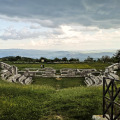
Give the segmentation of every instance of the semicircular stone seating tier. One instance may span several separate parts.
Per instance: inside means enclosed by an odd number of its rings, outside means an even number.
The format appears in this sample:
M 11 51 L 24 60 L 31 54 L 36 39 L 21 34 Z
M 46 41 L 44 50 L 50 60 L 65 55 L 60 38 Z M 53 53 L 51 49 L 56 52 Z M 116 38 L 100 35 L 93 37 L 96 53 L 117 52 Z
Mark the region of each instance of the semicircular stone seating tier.
M 16 66 L 13 66 L 3 62 L 0 62 L 0 68 L 2 69 L 1 72 L 1 76 L 2 80 L 6 80 L 10 82 L 19 83 L 27 85 L 32 83 L 32 77 L 27 77 L 23 75 L 19 74 L 18 75 L 18 70 Z
M 10 82 L 19 83 L 27 85 L 32 83 L 32 78 L 33 76 L 46 77 L 55 77 L 59 75 L 56 74 L 56 70 L 52 68 L 45 68 L 38 70 L 36 70 L 37 68 L 34 69 L 37 71 L 31 71 L 28 69 L 25 71 L 18 71 L 18 68 L 15 66 L 13 66 L 3 62 L 0 62 L 0 68 L 2 69 L 1 74 L 1 78 L 4 80 L 6 80 Z M 97 76 L 96 76 L 91 73 L 98 72 L 94 69 L 69 69 L 63 68 L 65 69 L 60 69 L 60 72 L 59 77 L 85 77 L 85 82 L 87 86 L 95 86 L 102 85 L 103 83 L 103 77 L 111 78 L 113 79 L 117 79 L 118 81 L 119 77 L 116 73 L 118 72 L 115 70 L 120 69 L 120 63 L 115 63 L 115 64 L 108 66 L 103 73 L 99 72 L 101 73 Z
M 107 78 L 119 80 L 119 77 L 116 73 L 118 72 L 116 70 L 120 69 L 120 63 L 117 63 L 113 64 L 107 67 L 102 75 L 102 72 L 100 75 L 96 76 L 90 73 L 86 75 L 88 76 L 85 77 L 85 82 L 87 86 L 98 86 L 103 84 L 103 77 L 107 77 Z

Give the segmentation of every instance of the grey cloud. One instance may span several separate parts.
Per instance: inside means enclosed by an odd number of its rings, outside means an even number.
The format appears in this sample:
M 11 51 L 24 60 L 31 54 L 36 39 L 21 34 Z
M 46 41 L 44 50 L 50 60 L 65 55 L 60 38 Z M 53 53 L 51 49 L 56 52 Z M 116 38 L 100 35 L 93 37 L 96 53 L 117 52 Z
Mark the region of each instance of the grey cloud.
M 73 31 L 82 32 L 80 31 L 85 32 L 96 32 L 100 30 L 98 27 L 92 27 L 94 26 L 90 27 L 91 26 L 87 27 L 83 26 L 80 26 L 73 28 L 69 31 Z
M 39 37 L 41 33 L 39 32 L 34 31 L 32 32 L 29 30 L 25 28 L 18 31 L 16 29 L 12 28 L 8 28 L 6 29 L 5 29 L 3 34 L 1 36 L 0 34 L 0 39 L 5 40 L 11 40 L 9 39 L 16 40 L 28 39 L 33 38 L 38 38 Z
M 17 30 L 12 26 L 11 26 L 3 30 L 3 32 L 0 36 L 0 39 L 5 40 L 12 40 L 10 39 L 15 40 L 31 39 L 32 37 L 32 39 L 42 37 L 47 39 L 51 38 L 55 38 L 59 35 L 65 34 L 64 33 L 61 28 L 56 28 L 45 31 L 39 31 L 38 29 L 42 28 L 41 27 L 41 26 L 33 24 L 30 26 L 25 28 L 19 29 L 21 30 Z
M 61 35 L 65 33 L 61 30 L 63 29 L 58 28 L 60 29 L 53 29 L 52 34 L 57 35 Z
M 42 27 L 39 25 L 32 24 L 30 27 L 30 29 L 40 29 Z
M 19 22 L 17 21 L 27 22 L 36 23 L 44 27 L 54 28 L 58 27 L 56 28 L 60 27 L 56 24 L 52 22 L 54 21 L 48 20 L 43 20 L 36 18 L 28 18 L 30 17 L 27 18 L 23 17 L 25 18 L 18 16 L 16 16 L 12 17 L 4 15 L 0 15 L 0 16 L 1 19 L 5 19 L 10 21 L 14 21 Z
M 120 1 L 118 0 L 0 0 L 0 15 L 3 16 L 7 16 L 8 19 L 17 18 L 21 20 L 28 20 L 32 22 L 38 23 L 43 26 L 46 27 L 57 27 L 62 24 L 71 24 L 78 25 L 80 24 L 86 26 L 97 26 L 101 28 L 119 28 L 120 26 L 120 20 L 119 22 L 120 16 L 120 9 L 119 4 L 120 6 Z

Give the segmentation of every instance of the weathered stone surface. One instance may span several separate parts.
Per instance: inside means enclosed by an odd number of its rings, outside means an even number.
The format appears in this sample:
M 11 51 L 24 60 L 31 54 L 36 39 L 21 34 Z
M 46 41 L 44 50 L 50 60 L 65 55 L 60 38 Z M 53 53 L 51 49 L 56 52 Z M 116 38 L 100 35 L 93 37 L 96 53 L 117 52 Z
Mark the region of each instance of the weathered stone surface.
M 93 74 L 88 74 L 87 78 L 86 76 L 85 79 L 86 82 L 84 83 L 87 83 L 87 86 L 93 86 L 96 85 L 94 86 L 101 85 L 102 85 L 103 81 L 103 76 L 101 75 L 97 76 L 91 75 Z
M 9 70 L 1 70 L 1 73 L 5 73 Z
M 24 84 L 28 85 L 32 83 L 32 77 L 28 77 L 28 78 L 24 80 Z
M 15 82 L 13 80 L 14 76 L 12 76 L 8 78 L 7 81 L 11 82 Z
M 92 118 L 92 120 L 109 120 L 107 118 L 103 118 L 103 115 L 93 115 Z
M 105 72 L 112 72 L 120 68 L 120 63 L 116 63 L 112 65 L 111 65 L 106 68 Z
M 114 79 L 119 80 L 119 76 L 113 73 L 109 73 L 108 76 L 110 78 Z
M 13 80 L 14 82 L 18 82 L 18 79 L 22 76 L 20 74 L 16 74 L 15 76 L 14 74 Z
M 6 71 L 5 72 L 1 74 L 2 79 L 5 80 L 9 78 L 7 77 L 10 77 L 12 75 L 8 70 Z
M 104 74 L 102 75 L 101 73 L 99 76 L 95 76 L 90 73 L 89 72 L 85 78 L 85 82 L 87 85 L 88 86 L 98 85 L 102 85 L 103 83 L 103 77 L 107 77 L 108 79 L 107 81 L 109 82 L 109 78 L 112 79 L 114 79 L 119 80 L 119 76 L 115 74 L 117 73 L 115 70 L 120 68 L 120 63 L 115 63 L 115 64 L 108 66 L 105 70 Z
M 9 81 L 10 82 L 18 82 L 22 84 L 26 84 L 26 85 L 31 83 L 32 82 L 32 78 L 31 77 L 27 77 L 24 75 L 18 74 L 18 70 L 16 66 L 12 66 L 8 64 L 1 62 L 0 63 L 0 67 L 3 69 L 1 73 L 2 73 L 1 76 L 2 79 L 5 80 Z
M 23 74 L 18 80 L 21 84 L 24 84 L 23 81 L 24 80 L 27 78 L 27 76 L 26 78 Z

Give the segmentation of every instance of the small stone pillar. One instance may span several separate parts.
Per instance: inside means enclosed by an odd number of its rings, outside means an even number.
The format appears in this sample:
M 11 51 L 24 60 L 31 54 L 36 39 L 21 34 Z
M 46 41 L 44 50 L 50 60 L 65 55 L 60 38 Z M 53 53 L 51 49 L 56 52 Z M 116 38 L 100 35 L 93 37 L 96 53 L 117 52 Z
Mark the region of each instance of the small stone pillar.
M 12 66 L 12 74 L 14 75 L 18 74 L 18 70 L 16 66 Z

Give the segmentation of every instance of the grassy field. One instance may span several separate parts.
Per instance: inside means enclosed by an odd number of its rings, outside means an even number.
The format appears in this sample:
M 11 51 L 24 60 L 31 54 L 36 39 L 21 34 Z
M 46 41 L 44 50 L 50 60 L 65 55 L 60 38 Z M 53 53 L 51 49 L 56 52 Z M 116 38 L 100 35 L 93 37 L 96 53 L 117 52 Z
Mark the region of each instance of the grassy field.
M 84 78 L 63 78 L 60 80 L 56 80 L 56 78 L 42 78 L 34 77 L 33 80 L 33 84 L 27 86 L 19 84 L 11 83 L 4 81 L 0 80 L 0 120 L 91 120 L 93 114 L 102 114 L 102 86 L 98 87 L 99 86 L 93 87 L 86 87 L 84 82 Z M 92 69 L 94 68 L 98 70 L 99 69 L 106 69 L 104 68 L 110 65 L 107 63 L 80 63 L 78 64 L 44 64 L 46 68 L 47 67 L 52 67 L 56 69 L 67 68 L 74 68 L 85 69 L 89 68 Z M 40 64 L 13 64 L 16 66 L 21 70 L 25 68 L 40 68 Z
M 83 85 L 86 86 L 84 82 L 84 79 L 86 78 L 63 78 L 60 80 L 55 79 L 57 78 L 45 78 L 35 77 L 34 76 L 33 81 L 34 79 L 33 84 L 40 85 L 50 85 L 50 86 L 55 88 L 56 89 L 61 89 L 71 87 L 77 87 L 82 85 L 83 87 Z
M 66 88 L 58 90 L 50 86 L 46 85 L 35 85 L 35 83 L 32 85 L 27 86 L 5 82 L 0 80 L 0 120 L 91 120 L 92 115 L 95 114 L 102 114 L 102 87 L 76 87 Z
M 98 69 L 104 70 L 106 66 L 107 67 L 111 64 L 109 63 L 102 63 L 96 62 L 94 63 L 83 63 L 69 64 L 50 64 L 44 63 L 44 64 L 45 67 L 51 67 L 55 69 L 69 68 L 82 69 L 95 69 L 100 70 Z M 37 64 L 25 64 L 27 63 L 23 64 L 18 64 L 8 63 L 16 66 L 20 69 L 18 70 L 23 70 L 25 68 L 40 68 L 40 65 L 43 64 L 43 63 Z

